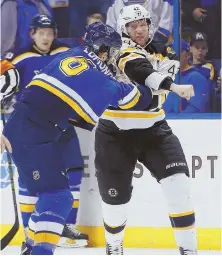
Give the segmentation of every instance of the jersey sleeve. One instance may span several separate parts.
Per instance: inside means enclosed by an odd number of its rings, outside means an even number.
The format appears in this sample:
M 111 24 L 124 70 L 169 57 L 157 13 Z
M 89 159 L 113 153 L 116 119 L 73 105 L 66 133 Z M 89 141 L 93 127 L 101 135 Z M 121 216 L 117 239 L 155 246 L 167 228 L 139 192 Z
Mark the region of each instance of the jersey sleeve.
M 3 60 L 1 60 L 1 77 L 0 75 L 1 83 L 1 99 L 4 99 L 10 96 L 17 90 L 19 83 L 19 73 L 12 63 L 5 59 Z
M 131 49 L 131 51 L 127 51 L 118 58 L 117 64 L 120 70 L 124 73 L 133 81 L 139 84 L 148 86 L 149 87 L 155 90 L 164 89 L 169 90 L 172 81 L 171 77 L 167 74 L 163 74 L 154 69 L 152 64 L 151 63 L 146 57 L 146 56 L 137 52 L 133 52 Z
M 126 109 L 143 110 L 151 103 L 152 99 L 152 93 L 150 89 L 144 86 L 137 86 L 130 84 L 126 84 L 122 82 L 115 82 L 120 84 L 118 85 L 119 89 L 117 93 L 113 99 L 110 105 L 116 107 L 118 107 L 124 110 Z

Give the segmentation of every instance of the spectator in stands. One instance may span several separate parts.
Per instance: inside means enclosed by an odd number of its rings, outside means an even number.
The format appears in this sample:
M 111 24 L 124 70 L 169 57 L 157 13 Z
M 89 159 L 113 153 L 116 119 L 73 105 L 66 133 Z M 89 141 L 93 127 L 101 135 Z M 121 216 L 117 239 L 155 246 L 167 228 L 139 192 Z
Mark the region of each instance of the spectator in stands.
M 208 112 L 209 104 L 209 93 L 208 84 L 206 78 L 196 71 L 193 67 L 189 65 L 190 45 L 184 40 L 182 40 L 181 45 L 181 54 L 180 65 L 181 69 L 180 80 L 180 84 L 192 84 L 194 88 L 195 96 L 189 100 L 183 99 L 179 99 L 176 94 L 170 92 L 166 101 L 163 107 L 166 112 L 195 113 L 201 113 Z
M 221 97 L 220 92 L 217 88 L 215 69 L 211 60 L 206 60 L 206 56 L 208 51 L 208 45 L 207 38 L 205 34 L 200 32 L 197 32 L 192 34 L 191 39 L 190 46 L 191 44 L 190 50 L 192 54 L 191 62 L 192 66 L 196 68 L 196 70 L 202 74 L 207 80 L 209 85 L 210 104 L 210 108 L 213 112 L 218 110 L 216 110 L 218 103 L 215 101 L 220 101 Z
M 1 36 L 2 34 L 1 43 L 1 55 L 12 50 L 16 50 L 26 48 L 30 45 L 31 41 L 29 34 L 29 27 L 31 23 L 34 16 L 38 14 L 45 14 L 52 17 L 52 11 L 50 6 L 47 0 L 3 0 L 1 7 Z
M 190 44 L 190 51 L 192 55 L 191 62 L 192 66 L 196 68 L 209 82 L 209 88 L 213 89 L 214 86 L 215 88 L 215 70 L 212 61 L 206 60 L 206 56 L 208 51 L 208 46 L 207 39 L 205 34 L 200 32 L 197 32 L 192 34 Z
M 182 13 L 183 11 L 182 20 L 182 30 L 184 31 L 188 30 L 190 31 L 189 35 L 197 31 L 205 33 L 207 37 L 213 39 L 208 41 L 209 50 L 208 54 L 209 58 L 214 59 L 221 59 L 221 4 L 221 0 L 182 0 Z

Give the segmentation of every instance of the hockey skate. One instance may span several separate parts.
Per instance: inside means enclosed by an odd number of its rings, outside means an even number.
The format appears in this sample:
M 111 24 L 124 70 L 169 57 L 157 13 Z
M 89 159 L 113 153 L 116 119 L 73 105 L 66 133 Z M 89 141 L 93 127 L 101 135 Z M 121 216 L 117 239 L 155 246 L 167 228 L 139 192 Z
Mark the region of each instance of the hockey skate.
M 197 251 L 195 250 L 191 250 L 185 249 L 181 247 L 179 247 L 180 254 L 183 255 L 197 255 Z
M 31 255 L 31 247 L 26 244 L 26 242 L 22 242 L 21 249 L 21 254 L 19 255 Z
M 106 255 L 123 255 L 123 247 L 122 243 L 118 244 L 114 244 L 112 245 L 107 243 L 106 246 Z
M 64 227 L 63 232 L 61 236 L 60 240 L 58 244 L 59 247 L 70 248 L 78 248 L 87 246 L 88 242 L 88 235 L 80 232 L 74 228 L 73 229 L 73 225 L 69 224 L 66 224 Z

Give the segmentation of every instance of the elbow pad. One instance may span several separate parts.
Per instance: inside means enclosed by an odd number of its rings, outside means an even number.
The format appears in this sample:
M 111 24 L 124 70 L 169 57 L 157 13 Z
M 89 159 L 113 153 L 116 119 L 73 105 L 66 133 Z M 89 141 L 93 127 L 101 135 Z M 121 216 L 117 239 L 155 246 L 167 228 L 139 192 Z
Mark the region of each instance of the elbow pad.
M 159 87 L 164 86 L 166 86 L 168 89 L 168 82 L 165 82 L 166 79 L 170 79 L 172 82 L 172 80 L 169 76 L 165 74 L 161 74 L 157 72 L 154 72 L 148 76 L 145 81 L 145 85 L 155 90 L 164 89 L 163 87 L 161 88 Z M 166 90 L 168 90 L 167 88 Z

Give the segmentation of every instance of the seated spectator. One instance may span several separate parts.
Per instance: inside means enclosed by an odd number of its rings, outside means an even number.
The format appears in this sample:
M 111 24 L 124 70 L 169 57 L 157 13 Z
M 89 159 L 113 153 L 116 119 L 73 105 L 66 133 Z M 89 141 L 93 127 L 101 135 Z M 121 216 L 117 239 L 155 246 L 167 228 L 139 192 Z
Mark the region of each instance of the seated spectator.
M 205 59 L 208 52 L 208 46 L 207 39 L 205 34 L 200 32 L 197 32 L 192 34 L 191 39 L 190 46 L 190 51 L 192 55 L 191 62 L 192 66 L 196 68 L 209 82 L 210 88 L 213 88 L 213 84 L 215 84 L 215 70 L 213 65 L 211 61 Z
M 32 22 L 33 17 L 38 14 L 45 14 L 52 17 L 52 11 L 50 6 L 47 0 L 3 0 L 1 6 L 1 36 L 2 34 L 1 43 L 1 54 L 3 55 L 11 50 L 25 49 L 30 45 L 31 41 L 29 34 L 29 27 Z
M 188 100 L 180 98 L 172 92 L 170 92 L 164 105 L 163 106 L 164 110 L 169 113 L 171 112 L 190 113 L 201 113 L 208 112 L 209 104 L 208 84 L 206 78 L 196 71 L 193 67 L 188 64 L 189 60 L 189 56 L 190 46 L 186 41 L 182 40 L 181 47 L 181 53 L 180 66 L 181 64 L 180 84 L 192 84 L 194 88 L 195 96 Z
M 182 31 L 187 31 L 187 36 L 190 36 L 193 32 L 198 31 L 205 33 L 207 37 L 213 39 L 208 41 L 209 50 L 208 55 L 210 59 L 221 59 L 221 4 L 221 0 L 182 0 L 181 4 L 182 6 Z
M 207 80 L 209 85 L 209 93 L 211 100 L 210 108 L 214 111 L 215 111 L 214 107 L 214 103 L 219 93 L 217 92 L 216 85 L 216 78 L 215 69 L 211 60 L 206 60 L 206 56 L 208 52 L 208 47 L 207 38 L 205 34 L 200 32 L 197 32 L 192 34 L 191 39 L 190 46 L 191 44 L 190 51 L 192 54 L 191 62 L 192 66 L 196 68 L 196 70 L 202 74 Z

